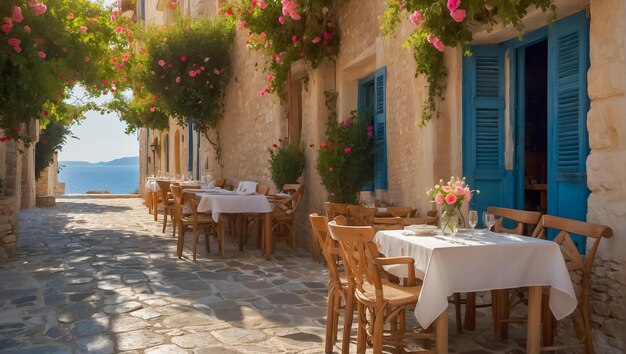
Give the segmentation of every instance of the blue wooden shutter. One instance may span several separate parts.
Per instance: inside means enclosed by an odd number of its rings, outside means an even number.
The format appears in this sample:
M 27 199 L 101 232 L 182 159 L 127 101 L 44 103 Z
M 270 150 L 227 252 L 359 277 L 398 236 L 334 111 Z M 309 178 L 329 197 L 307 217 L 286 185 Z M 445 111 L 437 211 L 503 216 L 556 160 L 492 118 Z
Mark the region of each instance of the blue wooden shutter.
M 589 153 L 586 125 L 586 118 L 589 107 L 589 99 L 587 93 L 587 80 L 586 76 L 589 65 L 589 22 L 584 12 L 556 21 L 549 30 L 548 75 L 548 108 L 549 112 L 548 133 L 548 214 L 586 221 L 588 191 L 586 180 L 586 159 Z M 580 253 L 586 251 L 583 238 L 575 238 Z
M 387 149 L 386 126 L 386 67 L 383 67 L 376 70 L 374 79 L 375 89 L 374 122 L 374 129 L 375 133 L 374 137 L 375 141 L 375 189 L 388 189 L 387 168 Z
M 463 170 L 471 188 L 480 190 L 480 194 L 476 195 L 469 206 L 479 211 L 479 217 L 488 206 L 512 207 L 514 202 L 513 183 L 513 170 L 505 170 L 504 156 L 505 122 L 504 118 L 505 104 L 505 80 L 504 69 L 505 47 L 474 46 L 472 57 L 464 57 L 463 66 L 463 152 Z
M 165 171 L 168 172 L 170 171 L 169 162 L 169 131 L 168 133 L 165 137 L 166 141 L 165 142 L 165 147 L 166 153 L 165 151 L 166 157 L 165 155 L 166 161 L 166 167 Z
M 194 148 L 193 141 L 193 121 L 194 120 L 190 119 L 188 125 L 189 132 L 188 137 L 188 166 L 187 171 L 193 172 L 193 157 L 194 151 L 193 153 Z M 186 176 L 187 172 L 185 172 Z

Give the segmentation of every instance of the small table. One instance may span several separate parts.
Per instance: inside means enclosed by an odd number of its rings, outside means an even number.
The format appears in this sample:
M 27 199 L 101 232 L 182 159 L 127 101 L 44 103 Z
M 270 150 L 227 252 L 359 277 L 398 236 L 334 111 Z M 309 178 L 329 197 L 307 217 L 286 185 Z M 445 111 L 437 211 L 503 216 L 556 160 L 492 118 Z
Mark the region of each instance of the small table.
M 272 253 L 272 235 L 271 228 L 273 207 L 265 195 L 255 194 L 247 194 L 224 190 L 215 191 L 187 190 L 184 192 L 193 192 L 200 198 L 198 206 L 198 212 L 203 213 L 210 212 L 213 219 L 217 224 L 220 214 L 241 214 L 245 213 L 258 214 L 263 214 L 264 218 L 264 224 L 262 248 L 262 252 L 265 257 L 269 258 Z
M 403 230 L 385 230 L 377 233 L 374 239 L 380 245 L 379 251 L 387 256 L 409 256 L 415 259 L 416 275 L 423 280 L 422 289 L 415 310 L 416 319 L 425 329 L 437 318 L 437 326 L 444 326 L 446 330 L 438 328 L 445 336 L 445 347 L 438 344 L 438 352 L 447 352 L 447 297 L 456 292 L 472 292 L 523 287 L 529 287 L 527 352 L 535 354 L 540 352 L 540 322 L 542 286 L 550 286 L 549 306 L 555 317 L 560 319 L 575 311 L 577 300 L 567 268 L 559 247 L 555 242 L 515 235 L 486 232 L 477 236 L 473 241 L 463 237 L 449 237 L 438 234 L 430 236 L 407 236 Z M 407 277 L 406 267 L 390 267 L 386 270 L 399 277 Z

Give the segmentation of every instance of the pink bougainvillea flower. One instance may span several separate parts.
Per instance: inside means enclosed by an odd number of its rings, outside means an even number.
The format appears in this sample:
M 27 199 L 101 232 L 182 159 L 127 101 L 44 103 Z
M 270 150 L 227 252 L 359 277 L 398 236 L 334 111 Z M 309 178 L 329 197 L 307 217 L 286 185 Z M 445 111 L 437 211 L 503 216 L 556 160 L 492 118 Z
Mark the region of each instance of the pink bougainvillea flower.
M 4 17 L 3 20 L 3 22 L 11 25 L 13 24 L 12 22 L 14 21 L 9 17 Z
M 279 16 L 278 20 L 280 24 L 284 24 L 285 21 L 283 16 Z
M 306 54 L 303 52 L 298 52 L 298 54 L 301 58 L 302 57 Z
M 39 58 L 44 59 L 46 58 L 46 53 L 43 51 L 38 51 L 37 54 Z
M 40 45 L 44 43 L 44 42 L 43 38 L 40 38 L 40 37 L 36 39 L 36 43 Z
M 451 193 L 445 196 L 445 200 L 446 204 L 451 205 L 457 202 L 457 196 L 455 194 Z
M 167 37 L 163 37 L 162 40 L 163 43 L 166 43 L 167 41 Z
M 151 107 L 149 108 L 150 112 L 155 112 L 156 108 L 155 107 Z
M 283 16 L 285 16 L 289 15 L 293 20 L 297 21 L 301 19 L 301 17 L 296 10 L 297 4 L 298 3 L 294 0 L 281 0 L 282 4 L 282 12 Z
M 1 26 L 2 31 L 6 33 L 4 34 L 9 34 L 12 29 L 12 24 L 11 24 L 6 23 Z
M 347 119 L 343 120 L 343 125 L 346 129 L 347 128 L 351 125 L 351 123 L 350 119 Z
M 267 81 L 272 81 L 273 79 L 273 75 L 271 74 L 269 74 L 267 78 L 269 80 Z
M 180 83 L 181 79 L 180 77 L 176 77 L 175 81 L 176 83 Z
M 266 31 L 265 33 L 264 31 L 260 33 L 259 36 L 261 39 L 265 39 L 266 37 Z
M 410 21 L 415 25 L 419 25 L 421 26 L 423 22 L 423 19 L 420 11 L 416 10 L 410 17 Z
M 262 9 L 263 9 L 267 8 L 267 4 L 266 4 L 265 0 L 258 0 L 258 7 Z
M 461 0 L 448 0 L 447 3 L 447 7 L 450 12 L 454 11 L 455 10 L 460 6 L 461 2 Z
M 345 153 L 347 154 L 351 152 L 351 148 L 350 147 L 346 147 L 345 149 L 344 147 L 344 153 Z
M 457 9 L 451 12 L 450 13 L 451 17 L 453 18 L 455 22 L 459 23 L 463 21 L 463 19 L 467 16 L 466 11 L 465 9 Z
M 177 7 L 177 3 L 175 1 L 171 1 L 170 4 L 170 8 L 172 9 L 176 9 Z
M 14 47 L 18 47 L 21 43 L 21 41 L 19 39 L 15 38 L 10 38 L 8 41 L 9 46 Z
M 313 43 L 318 43 L 322 40 L 321 39 L 319 36 L 314 38 L 310 41 Z
M 488 11 L 492 11 L 493 10 L 493 6 L 489 4 L 488 4 L 487 0 L 483 0 L 485 4 L 485 7 Z
M 31 32 L 31 27 L 27 25 L 23 27 L 23 28 L 25 32 L 25 33 L 30 34 Z
M 278 148 L 278 145 L 276 144 L 272 144 L 273 149 L 274 148 Z
M 229 16 L 232 16 L 233 15 L 233 11 L 231 9 L 227 9 L 225 13 Z
M 333 38 L 334 36 L 335 35 L 329 32 L 324 32 L 323 34 L 323 38 L 327 41 Z
M 123 57 L 123 62 L 128 62 L 130 58 L 130 55 L 129 54 L 125 54 Z
M 213 72 L 215 75 L 220 75 L 221 73 L 222 72 L 218 69 L 214 69 Z
M 72 12 L 71 11 L 68 15 L 68 18 L 71 20 L 73 20 L 75 17 L 74 13 Z
M 257 7 L 257 2 L 256 0 L 252 0 L 251 2 L 251 6 L 252 8 Z
M 79 30 L 80 30 L 81 33 L 86 33 L 88 30 L 89 29 L 85 26 L 81 26 Z
M 84 56 L 84 61 L 86 62 L 90 62 L 90 57 L 86 56 L 85 58 Z
M 217 9 L 217 14 L 222 14 L 223 12 L 224 11 L 220 8 Z
M 44 14 L 47 10 L 47 6 L 45 4 L 34 1 L 31 0 L 28 5 L 30 6 L 32 10 L 34 15 L 37 16 Z
M 195 70 L 191 70 L 189 73 L 189 76 L 192 77 L 192 78 L 196 76 L 197 74 Z
M 427 40 L 430 43 L 439 51 L 442 52 L 445 50 L 445 46 L 441 40 L 437 38 L 432 34 L 432 33 L 428 35 Z
M 24 18 L 22 14 L 22 10 L 21 7 L 17 6 L 15 6 L 12 11 L 12 15 L 11 18 L 13 21 L 18 23 L 23 21 Z
M 124 31 L 124 29 L 120 26 L 119 26 L 115 28 L 115 32 L 118 33 L 120 33 Z
M 267 92 L 263 90 L 259 91 L 259 96 L 263 97 L 264 96 L 268 93 Z
M 201 71 L 204 71 L 205 69 L 204 65 L 203 67 L 202 65 L 200 68 Z
M 334 170 L 332 166 L 331 165 L 328 169 L 329 172 L 333 172 Z
M 180 60 L 184 62 L 187 61 L 187 57 L 186 56 L 182 56 L 181 55 Z
M 291 40 L 292 38 L 292 42 L 296 42 L 298 37 L 296 36 L 298 35 L 292 35 Z
M 17 46 L 13 47 L 13 48 L 15 52 L 20 53 L 22 50 L 22 48 L 18 46 Z
M 374 136 L 374 130 L 373 125 L 368 125 L 367 128 L 367 134 L 369 138 L 370 136 L 370 138 Z
M 160 59 L 162 60 L 158 60 L 157 64 L 162 67 L 166 65 L 164 64 L 166 64 L 164 60 Z

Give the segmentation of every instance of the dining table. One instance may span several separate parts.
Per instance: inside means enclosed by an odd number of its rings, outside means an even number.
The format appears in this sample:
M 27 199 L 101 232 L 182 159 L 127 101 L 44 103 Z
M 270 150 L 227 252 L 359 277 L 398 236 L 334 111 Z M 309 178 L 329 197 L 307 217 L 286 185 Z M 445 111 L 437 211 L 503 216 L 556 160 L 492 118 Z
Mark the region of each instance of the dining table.
M 218 188 L 211 189 L 196 189 L 184 190 L 188 193 L 195 193 L 199 199 L 197 210 L 200 213 L 210 213 L 213 220 L 217 223 L 221 214 L 258 214 L 263 215 L 262 252 L 267 259 L 272 255 L 272 234 L 271 230 L 272 224 L 272 215 L 274 208 L 265 195 L 255 193 L 231 191 Z
M 528 287 L 527 353 L 540 353 L 540 327 L 542 292 L 542 287 L 549 287 L 549 307 L 557 321 L 575 311 L 577 301 L 571 279 L 559 246 L 551 241 L 511 234 L 499 233 L 483 230 L 473 233 L 463 230 L 454 236 L 444 236 L 439 229 L 423 235 L 406 230 L 383 230 L 376 234 L 374 240 L 379 246 L 379 251 L 386 256 L 409 256 L 415 259 L 416 276 L 424 281 L 414 312 L 417 320 L 422 327 L 426 328 L 434 322 L 437 336 L 437 353 L 448 353 L 448 297 L 454 293 L 473 292 Z M 390 266 L 385 269 L 392 274 L 401 278 L 408 276 L 406 267 Z

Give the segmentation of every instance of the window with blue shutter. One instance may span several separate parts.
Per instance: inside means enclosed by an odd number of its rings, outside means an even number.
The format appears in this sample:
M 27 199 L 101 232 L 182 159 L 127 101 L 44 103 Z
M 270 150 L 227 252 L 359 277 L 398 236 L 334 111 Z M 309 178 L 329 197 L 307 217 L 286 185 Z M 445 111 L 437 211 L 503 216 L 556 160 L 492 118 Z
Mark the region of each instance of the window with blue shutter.
M 505 126 L 504 115 L 505 107 L 504 88 L 505 82 L 504 69 L 505 47 L 497 46 L 474 46 L 472 57 L 464 57 L 463 68 L 463 142 L 464 146 L 463 167 L 464 173 L 471 188 L 480 190 L 480 196 L 471 200 L 470 208 L 478 210 L 480 216 L 490 206 L 512 207 L 514 200 L 512 190 L 513 184 L 513 171 L 506 171 L 504 161 L 504 148 Z
M 166 171 L 168 172 L 170 171 L 169 164 L 169 134 L 165 136 L 165 147 L 166 153 L 165 151 L 166 165 Z
M 193 153 L 194 149 L 193 138 L 193 123 L 191 119 L 188 124 L 189 133 L 188 142 L 188 166 L 187 171 L 193 171 Z
M 388 184 L 387 171 L 388 167 L 387 160 L 387 147 L 386 124 L 386 67 L 382 67 L 376 70 L 374 77 L 374 87 L 375 93 L 374 110 L 374 129 L 375 149 L 374 153 L 375 159 L 375 179 L 374 183 L 376 189 L 388 189 Z
M 587 93 L 587 71 L 589 67 L 589 21 L 585 13 L 583 12 L 557 21 L 550 27 L 548 37 L 549 44 L 548 59 L 548 108 L 549 112 L 548 129 L 548 214 L 586 221 L 588 191 L 586 183 L 586 159 L 589 153 L 586 123 L 586 118 L 589 107 L 589 99 Z M 585 247 L 583 238 L 575 238 L 580 253 L 584 253 Z

